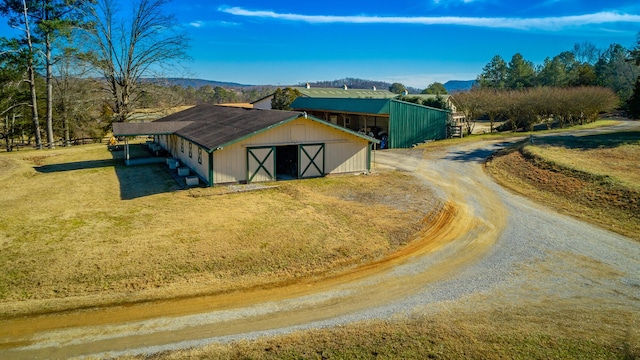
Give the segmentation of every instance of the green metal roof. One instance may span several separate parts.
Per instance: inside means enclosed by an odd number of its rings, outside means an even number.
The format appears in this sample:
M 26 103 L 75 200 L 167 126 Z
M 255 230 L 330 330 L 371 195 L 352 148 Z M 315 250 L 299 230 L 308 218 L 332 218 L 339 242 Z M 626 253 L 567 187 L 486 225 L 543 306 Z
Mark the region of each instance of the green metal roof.
M 405 95 L 405 97 L 416 97 L 426 99 L 434 99 L 438 97 L 439 96 L 444 99 L 446 100 L 447 99 L 452 95 L 448 94 L 439 94 L 441 95 L 433 94 L 407 94 L 409 95 Z
M 449 114 L 448 110 L 437 109 L 394 99 L 365 99 L 307 98 L 299 97 L 290 105 L 295 109 L 299 110 L 371 115 L 389 116 L 389 148 L 406 148 L 423 141 L 442 139 L 446 137 L 446 125 Z
M 390 99 L 364 99 L 342 98 L 312 98 L 298 97 L 291 105 L 292 109 L 303 110 L 318 110 L 338 112 L 351 113 L 376 114 L 389 114 L 389 105 Z
M 348 89 L 346 90 L 342 88 L 317 88 L 293 87 L 303 94 L 303 96 L 313 98 L 358 98 L 381 99 L 390 99 L 398 96 L 399 95 L 385 90 L 361 89 Z

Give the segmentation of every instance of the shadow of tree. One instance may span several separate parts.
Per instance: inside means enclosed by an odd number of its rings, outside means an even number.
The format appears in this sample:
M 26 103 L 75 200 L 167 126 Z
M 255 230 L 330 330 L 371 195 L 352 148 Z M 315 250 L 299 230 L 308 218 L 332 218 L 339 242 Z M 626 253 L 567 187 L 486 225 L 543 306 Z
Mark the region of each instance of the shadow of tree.
M 41 173 L 49 173 L 71 171 L 111 167 L 115 166 L 116 161 L 112 159 L 108 160 L 93 160 L 67 163 L 44 165 L 35 167 L 35 170 Z
M 640 142 L 640 131 L 629 131 L 627 132 L 622 132 L 598 134 L 581 136 L 571 135 L 564 135 L 541 137 L 534 137 L 535 145 L 542 145 L 559 147 L 563 147 L 569 149 L 573 149 L 586 150 L 600 148 L 613 148 L 628 144 L 636 143 Z
M 511 144 L 510 142 L 502 142 L 498 143 L 492 144 L 485 147 L 476 149 L 472 151 L 458 151 L 452 152 L 444 159 L 463 162 L 483 162 L 497 151 Z

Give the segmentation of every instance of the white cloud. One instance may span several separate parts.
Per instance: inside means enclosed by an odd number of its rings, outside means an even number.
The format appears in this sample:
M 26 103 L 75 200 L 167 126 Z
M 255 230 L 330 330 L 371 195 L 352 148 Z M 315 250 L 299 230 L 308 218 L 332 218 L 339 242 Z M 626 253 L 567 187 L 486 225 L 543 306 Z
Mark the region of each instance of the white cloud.
M 466 4 L 467 4 L 477 1 L 475 0 L 433 0 L 434 5 L 449 4 L 453 2 L 460 2 Z
M 196 28 L 201 28 L 217 26 L 218 27 L 228 27 L 241 25 L 239 23 L 223 21 L 203 21 L 197 20 L 192 22 L 188 23 L 188 26 Z
M 609 11 L 590 14 L 568 16 L 533 18 L 480 17 L 458 17 L 454 16 L 432 17 L 387 17 L 360 15 L 352 16 L 308 15 L 286 13 L 277 13 L 272 11 L 250 10 L 239 7 L 220 7 L 219 11 L 238 16 L 263 18 L 319 24 L 340 23 L 363 24 L 403 24 L 426 25 L 453 25 L 492 28 L 505 28 L 525 30 L 537 29 L 539 30 L 556 31 L 571 27 L 598 24 L 626 22 L 627 23 L 640 23 L 640 15 L 627 14 Z

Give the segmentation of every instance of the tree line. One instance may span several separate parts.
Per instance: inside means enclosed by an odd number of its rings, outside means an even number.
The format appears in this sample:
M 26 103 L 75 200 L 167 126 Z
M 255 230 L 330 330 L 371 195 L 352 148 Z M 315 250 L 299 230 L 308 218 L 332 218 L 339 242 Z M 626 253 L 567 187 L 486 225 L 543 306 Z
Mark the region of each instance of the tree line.
M 68 144 L 73 136 L 95 136 L 108 130 L 113 122 L 128 121 L 136 108 L 151 93 L 160 91 L 159 87 L 142 81 L 146 77 L 161 76 L 169 67 L 174 73 L 179 61 L 186 57 L 188 38 L 177 25 L 176 19 L 163 10 L 169 0 L 133 0 L 129 9 L 122 9 L 118 3 L 110 0 L 0 0 L 0 13 L 17 32 L 15 38 L 0 38 L 0 115 L 3 121 L 0 127 L 0 138 L 4 139 L 8 149 L 15 138 L 26 138 L 29 142 L 34 141 L 36 148 L 55 147 L 57 137 L 63 137 L 63 143 Z M 45 140 L 41 138 L 41 117 L 44 117 Z M 175 95 L 167 94 L 168 101 L 175 101 Z M 44 116 L 39 112 L 45 108 Z
M 10 150 L 13 140 L 22 139 L 38 148 L 54 148 L 57 140 L 67 145 L 76 137 L 101 137 L 110 129 L 113 122 L 130 121 L 138 108 L 145 107 L 163 108 L 204 103 L 248 102 L 269 95 L 274 88 L 228 89 L 217 86 L 187 87 L 148 81 L 180 75 L 180 61 L 185 59 L 189 41 L 172 16 L 164 10 L 168 0 L 133 0 L 127 9 L 112 0 L 0 0 L 0 13 L 17 32 L 14 38 L 0 38 L 0 138 Z M 583 87 L 583 91 L 596 91 L 595 87 L 609 88 L 620 100 L 619 106 L 640 117 L 639 41 L 632 51 L 614 43 L 602 52 L 589 43 L 577 44 L 574 49 L 545 60 L 538 68 L 517 53 L 508 63 L 497 55 L 487 64 L 478 78 L 478 88 L 495 90 L 496 99 L 509 99 L 511 107 L 518 96 L 531 96 L 539 91 L 556 92 L 555 88 Z M 456 97 L 464 111 L 480 106 L 459 93 Z M 433 83 L 422 93 L 441 94 L 447 93 L 442 84 Z M 407 88 L 401 84 L 376 83 L 400 94 Z M 531 122 L 524 111 L 514 123 L 514 127 L 528 126 Z M 557 110 L 552 114 L 570 122 L 579 119 L 576 110 L 563 118 Z M 337 82 L 371 86 L 357 79 L 346 78 Z M 290 94 L 282 90 L 283 103 L 276 106 L 285 106 Z M 430 106 L 443 106 L 442 98 L 436 98 Z
M 506 89 L 480 88 L 465 92 L 456 93 L 455 101 L 458 106 L 457 110 L 464 113 L 466 120 L 463 125 L 466 133 L 472 133 L 476 119 L 484 116 L 489 120 L 491 132 L 495 129 L 494 125 L 496 121 L 507 121 L 502 130 L 533 130 L 534 125 L 543 124 L 549 129 L 554 123 L 561 127 L 585 124 L 597 120 L 600 113 L 616 109 L 619 103 L 619 98 L 612 89 L 596 86 L 570 87 L 555 87 L 542 86 L 520 89 Z
M 563 52 L 551 58 L 547 57 L 542 64 L 535 66 L 532 62 L 527 60 L 519 53 L 514 54 L 508 63 L 501 56 L 495 55 L 484 67 L 482 72 L 477 78 L 478 87 L 502 90 L 510 89 L 515 90 L 540 86 L 547 87 L 565 87 L 597 86 L 606 87 L 614 91 L 621 100 L 621 108 L 628 109 L 628 103 L 634 92 L 634 85 L 640 74 L 640 68 L 634 61 L 640 47 L 640 32 L 634 49 L 628 49 L 619 44 L 611 44 L 608 48 L 601 50 L 589 42 L 575 44 L 572 50 Z
M 477 78 L 477 84 L 471 91 L 456 93 L 455 98 L 459 111 L 463 112 L 467 121 L 463 124 L 467 133 L 471 133 L 477 118 L 485 116 L 490 122 L 492 132 L 496 119 L 509 120 L 504 127 L 515 131 L 519 129 L 530 130 L 537 124 L 544 124 L 548 127 L 555 122 L 559 127 L 595 121 L 600 113 L 618 109 L 625 110 L 630 117 L 640 118 L 640 32 L 634 49 L 627 49 L 618 44 L 613 44 L 603 51 L 598 50 L 593 44 L 587 43 L 575 44 L 573 50 L 563 52 L 551 58 L 546 58 L 543 64 L 536 67 L 517 52 L 508 63 L 498 55 L 494 56 Z

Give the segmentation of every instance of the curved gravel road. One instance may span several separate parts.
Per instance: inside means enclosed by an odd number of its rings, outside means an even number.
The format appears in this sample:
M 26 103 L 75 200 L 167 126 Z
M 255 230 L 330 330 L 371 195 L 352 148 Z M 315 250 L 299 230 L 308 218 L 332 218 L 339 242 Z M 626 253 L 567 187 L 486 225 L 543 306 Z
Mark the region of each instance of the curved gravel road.
M 152 353 L 219 342 L 273 335 L 303 329 L 333 326 L 361 320 L 410 316 L 444 310 L 454 305 L 479 309 L 500 304 L 542 304 L 561 301 L 585 306 L 622 308 L 640 315 L 640 251 L 638 242 L 559 214 L 506 191 L 496 184 L 484 173 L 482 164 L 488 156 L 507 144 L 499 142 L 465 144 L 429 153 L 418 150 L 386 150 L 375 153 L 376 172 L 395 168 L 410 172 L 434 188 L 445 206 L 430 218 L 431 228 L 401 253 L 350 273 L 319 280 L 313 280 L 276 289 L 260 289 L 224 295 L 13 320 L 0 323 L 0 358 L 103 357 Z M 617 128 L 638 128 L 638 122 L 625 122 Z M 599 132 L 604 130 L 586 130 L 579 133 Z M 629 320 L 637 323 L 640 317 Z

